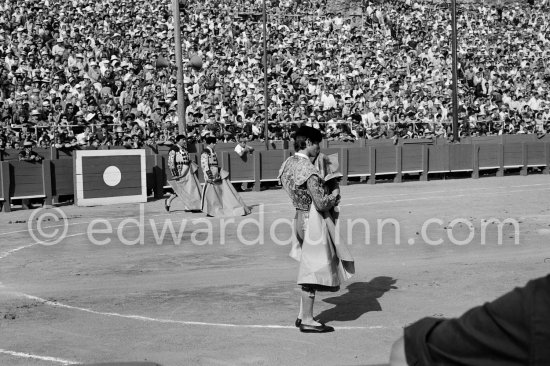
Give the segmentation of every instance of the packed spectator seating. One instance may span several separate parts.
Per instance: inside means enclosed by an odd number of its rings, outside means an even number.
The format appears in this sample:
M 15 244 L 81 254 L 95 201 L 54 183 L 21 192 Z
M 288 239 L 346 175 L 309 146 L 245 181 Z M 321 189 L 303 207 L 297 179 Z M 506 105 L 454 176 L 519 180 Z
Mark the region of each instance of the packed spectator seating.
M 73 147 L 111 145 L 133 148 L 165 143 L 178 133 L 176 68 L 171 1 L 161 0 L 0 0 L 0 148 L 20 148 L 29 140 L 36 146 Z M 381 138 L 448 138 L 453 114 L 451 99 L 451 33 L 450 12 L 446 2 L 409 0 L 363 1 L 350 13 L 335 9 L 325 0 L 265 0 L 268 11 L 268 139 L 288 141 L 301 122 L 321 128 L 327 139 L 350 141 Z M 550 127 L 549 61 L 550 43 L 548 0 L 530 6 L 520 1 L 497 6 L 483 2 L 459 3 L 458 21 L 459 91 L 459 127 L 461 136 L 513 134 L 546 134 Z M 180 3 L 181 13 L 187 133 L 196 142 L 213 133 L 221 141 L 236 141 L 243 136 L 251 140 L 264 138 L 264 75 L 261 0 L 185 0 Z M 189 59 L 196 54 L 205 62 L 200 71 L 189 66 Z

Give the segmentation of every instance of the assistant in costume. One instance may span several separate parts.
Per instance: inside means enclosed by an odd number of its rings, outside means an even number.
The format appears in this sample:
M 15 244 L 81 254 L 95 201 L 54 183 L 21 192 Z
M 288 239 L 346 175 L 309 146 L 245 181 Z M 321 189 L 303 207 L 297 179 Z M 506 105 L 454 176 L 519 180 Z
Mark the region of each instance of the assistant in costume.
M 216 138 L 212 136 L 208 136 L 205 140 L 207 145 L 201 155 L 201 165 L 204 175 L 205 182 L 202 193 L 202 201 L 201 210 L 209 216 L 217 217 L 226 216 L 243 216 L 248 214 L 252 211 L 244 202 L 231 183 L 228 178 L 228 173 L 219 167 L 217 155 L 214 149 L 216 142 Z
M 176 142 L 170 149 L 168 156 L 168 166 L 172 175 L 172 179 L 168 180 L 169 185 L 173 188 L 174 193 L 165 201 L 165 209 L 169 212 L 172 201 L 177 197 L 181 198 L 186 211 L 201 211 L 201 193 L 200 184 L 197 177 L 198 166 L 193 162 L 191 162 L 189 154 L 187 150 L 187 140 L 185 135 L 177 135 Z
M 319 171 L 312 162 L 319 155 L 322 136 L 319 130 L 306 126 L 301 126 L 297 132 L 294 143 L 296 153 L 284 162 L 279 173 L 279 178 L 283 187 L 289 196 L 296 210 L 295 219 L 295 232 L 296 242 L 291 251 L 291 256 L 300 261 L 300 265 L 297 283 L 302 289 L 299 315 L 296 324 L 302 332 L 331 332 L 334 329 L 313 319 L 313 307 L 316 291 L 338 291 L 341 281 L 338 268 L 340 261 L 337 255 L 337 249 L 324 230 L 324 219 L 327 212 L 338 205 L 340 199 L 339 188 L 335 189 L 329 194 Z M 313 218 L 316 229 L 309 225 L 310 217 Z

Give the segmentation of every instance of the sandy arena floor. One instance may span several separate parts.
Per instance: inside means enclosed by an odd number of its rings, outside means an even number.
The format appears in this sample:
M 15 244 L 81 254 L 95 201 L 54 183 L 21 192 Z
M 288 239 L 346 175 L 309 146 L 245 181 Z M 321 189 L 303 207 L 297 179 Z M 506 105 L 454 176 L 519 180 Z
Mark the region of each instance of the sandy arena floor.
M 330 334 L 301 334 L 293 325 L 298 308 L 297 263 L 288 257 L 290 229 L 285 220 L 294 216 L 289 199 L 281 189 L 243 193 L 244 200 L 255 206 L 253 215 L 226 223 L 224 231 L 219 219 L 206 219 L 204 214 L 186 213 L 174 203 L 173 212 L 166 214 L 161 200 L 142 205 L 143 219 L 140 224 L 140 205 L 83 208 L 67 206 L 54 209 L 0 213 L 0 365 L 55 365 L 115 361 L 153 361 L 164 365 L 379 365 L 387 362 L 391 343 L 400 335 L 403 326 L 425 316 L 456 316 L 475 305 L 494 298 L 550 271 L 550 184 L 549 175 L 532 175 L 391 184 L 353 184 L 343 188 L 342 219 L 364 219 L 354 226 L 349 238 L 356 261 L 356 276 L 337 293 L 318 294 L 315 310 L 319 317 L 337 329 Z M 499 244 L 497 224 L 488 224 L 484 241 L 482 229 L 490 219 L 509 220 L 501 227 L 502 239 Z M 398 244 L 392 223 L 378 228 L 378 218 L 399 225 Z M 348 237 L 348 224 L 343 225 L 343 236 Z M 253 242 L 263 233 L 263 245 Z M 56 221 L 54 216 L 66 215 L 66 220 Z M 62 242 L 51 245 L 65 231 Z M 365 235 L 365 222 L 370 228 L 370 235 Z

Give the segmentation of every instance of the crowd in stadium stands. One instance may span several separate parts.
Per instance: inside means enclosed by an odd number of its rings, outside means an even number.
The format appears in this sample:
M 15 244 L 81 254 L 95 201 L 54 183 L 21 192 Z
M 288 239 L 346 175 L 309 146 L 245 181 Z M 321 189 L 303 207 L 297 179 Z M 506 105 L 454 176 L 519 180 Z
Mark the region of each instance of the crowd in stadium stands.
M 176 73 L 171 2 L 163 0 L 0 0 L 0 148 L 21 148 L 25 142 L 44 147 L 51 146 L 74 148 L 81 146 L 117 145 L 132 148 L 165 143 L 178 133 Z M 449 6 L 439 1 L 393 0 L 363 1 L 353 14 L 331 10 L 326 0 L 268 0 L 268 52 L 267 59 L 269 140 L 289 140 L 301 122 L 321 128 L 327 139 L 350 141 L 362 139 L 448 138 L 452 124 L 451 24 Z M 458 111 L 460 136 L 515 134 L 544 134 L 549 130 L 550 110 L 550 14 L 547 0 L 529 6 L 524 2 L 508 2 L 500 7 L 481 3 L 459 4 L 458 20 L 459 94 L 460 107 Z M 264 139 L 264 78 L 261 0 L 184 0 L 181 7 L 186 122 L 191 140 L 200 141 L 213 134 L 221 141 Z M 200 70 L 189 66 L 189 60 L 196 54 L 205 62 Z

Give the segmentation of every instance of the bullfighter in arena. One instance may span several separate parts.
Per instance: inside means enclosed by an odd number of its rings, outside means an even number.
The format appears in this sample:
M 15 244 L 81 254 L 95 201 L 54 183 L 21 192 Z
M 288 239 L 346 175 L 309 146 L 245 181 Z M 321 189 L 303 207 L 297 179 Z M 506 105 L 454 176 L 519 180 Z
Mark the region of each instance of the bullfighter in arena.
M 170 149 L 168 157 L 168 165 L 172 175 L 172 179 L 168 181 L 174 192 L 165 202 L 166 211 L 170 210 L 171 202 L 177 197 L 181 198 L 185 207 L 186 211 L 201 211 L 201 197 L 200 184 L 196 174 L 198 167 L 195 163 L 191 161 L 187 148 L 187 137 L 179 134 L 176 138 L 176 143 Z
M 204 174 L 205 184 L 203 188 L 202 199 L 202 211 L 209 216 L 217 217 L 222 216 L 242 216 L 247 215 L 252 211 L 244 202 L 231 183 L 228 178 L 228 172 L 219 168 L 217 155 L 214 149 L 216 142 L 216 138 L 212 136 L 208 136 L 205 140 L 207 145 L 204 150 L 201 156 L 201 166 Z
M 297 131 L 294 143 L 296 153 L 284 162 L 279 173 L 279 178 L 285 190 L 290 197 L 296 210 L 294 225 L 295 229 L 296 243 L 291 251 L 291 257 L 300 261 L 300 265 L 297 283 L 302 289 L 301 295 L 300 310 L 295 324 L 303 332 L 331 332 L 333 328 L 313 319 L 313 307 L 316 291 L 337 291 L 342 281 L 350 277 L 349 266 L 344 266 L 342 262 L 346 260 L 354 261 L 345 253 L 339 257 L 339 253 L 346 250 L 340 247 L 342 243 L 337 243 L 326 233 L 330 230 L 325 220 L 333 220 L 328 212 L 339 204 L 340 198 L 340 191 L 338 187 L 329 194 L 320 172 L 313 164 L 320 152 L 321 132 L 313 127 L 303 126 Z

